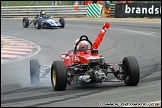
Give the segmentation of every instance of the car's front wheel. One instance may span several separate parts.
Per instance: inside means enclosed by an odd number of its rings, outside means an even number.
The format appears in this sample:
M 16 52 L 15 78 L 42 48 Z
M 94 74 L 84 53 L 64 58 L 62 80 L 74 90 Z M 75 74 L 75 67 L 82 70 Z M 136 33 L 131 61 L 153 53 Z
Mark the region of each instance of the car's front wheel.
M 26 28 L 29 26 L 29 21 L 28 17 L 24 17 L 22 21 L 23 27 Z
M 63 61 L 53 61 L 51 68 L 51 80 L 52 86 L 55 91 L 61 91 L 66 89 L 67 83 L 67 76 L 66 69 L 65 65 Z
M 124 57 L 123 62 L 122 61 L 124 68 L 124 81 L 127 86 L 134 86 L 138 85 L 140 76 L 140 72 L 139 65 L 135 57 L 134 56 L 130 56 L 128 57 Z
M 41 27 L 41 20 L 39 19 L 37 20 L 35 25 L 37 29 L 40 29 Z
M 61 24 L 61 28 L 64 28 L 65 24 L 65 21 L 63 17 L 62 16 L 59 20 L 60 24 Z
M 39 83 L 39 75 L 40 73 L 39 68 L 40 70 L 39 61 L 36 59 L 31 59 L 30 62 L 30 76 L 31 84 L 34 85 L 38 85 Z

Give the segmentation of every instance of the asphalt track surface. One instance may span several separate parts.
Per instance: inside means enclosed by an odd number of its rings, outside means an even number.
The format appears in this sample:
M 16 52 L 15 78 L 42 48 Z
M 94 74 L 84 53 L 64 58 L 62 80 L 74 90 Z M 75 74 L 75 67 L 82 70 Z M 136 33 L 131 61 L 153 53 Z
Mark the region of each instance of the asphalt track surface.
M 139 22 L 121 21 L 103 20 L 99 21 L 85 20 L 77 20 L 65 19 L 65 28 L 61 29 L 60 28 L 50 29 L 42 29 L 38 30 L 32 26 L 28 28 L 23 28 L 21 23 L 22 19 L 1 19 L 1 35 L 11 36 L 29 41 L 34 43 L 40 46 L 41 50 L 31 56 L 25 58 L 14 62 L 9 63 L 1 64 L 1 107 L 92 107 L 133 106 L 133 104 L 144 105 L 144 104 L 149 107 L 156 106 L 161 106 L 161 22 Z M 66 87 L 68 88 L 64 91 L 54 91 L 51 84 L 50 79 L 50 74 L 47 75 L 47 78 L 42 78 L 39 86 L 32 86 L 30 83 L 30 76 L 29 63 L 30 59 L 38 59 L 41 64 L 50 66 L 54 60 L 61 60 L 60 54 L 65 53 L 69 50 L 73 48 L 74 41 L 82 35 L 87 35 L 92 42 L 94 41 L 101 28 L 102 24 L 106 22 L 106 21 L 110 22 L 111 26 L 107 31 L 103 40 L 99 47 L 99 52 L 105 57 L 105 61 L 109 63 L 118 63 L 122 61 L 125 56 L 134 56 L 137 58 L 140 68 L 140 81 L 138 85 L 133 87 L 127 86 L 122 82 L 105 82 L 101 84 L 96 84 L 81 88 L 76 85 Z M 156 102 L 154 103 L 148 103 L 150 102 Z

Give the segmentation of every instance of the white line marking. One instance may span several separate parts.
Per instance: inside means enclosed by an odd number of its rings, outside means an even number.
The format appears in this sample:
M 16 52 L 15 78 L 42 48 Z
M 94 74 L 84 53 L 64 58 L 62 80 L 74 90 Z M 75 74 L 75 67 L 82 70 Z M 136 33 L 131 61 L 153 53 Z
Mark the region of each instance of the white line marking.
M 152 32 L 144 32 L 140 31 L 130 30 L 123 29 L 115 28 L 116 29 L 124 31 L 133 32 L 144 35 L 150 36 L 158 38 L 162 38 L 161 37 L 151 33 Z
M 1 64 L 3 64 L 19 61 L 25 59 L 32 56 L 36 54 L 41 50 L 40 46 L 34 43 L 23 39 L 17 38 L 10 36 L 5 35 L 1 35 L 1 41 L 4 40 L 6 42 L 10 42 L 5 44 L 7 45 L 3 45 L 3 47 L 1 46 L 2 47 L 1 50 Z M 34 52 L 31 52 L 36 48 L 38 49 Z

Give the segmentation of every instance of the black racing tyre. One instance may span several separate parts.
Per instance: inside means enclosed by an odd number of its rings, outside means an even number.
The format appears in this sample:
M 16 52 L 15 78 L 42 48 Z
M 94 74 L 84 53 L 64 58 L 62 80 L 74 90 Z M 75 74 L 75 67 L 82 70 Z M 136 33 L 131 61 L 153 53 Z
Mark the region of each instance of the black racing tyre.
M 40 70 L 39 72 L 40 67 L 39 62 L 37 59 L 31 59 L 30 62 L 30 76 L 31 84 L 34 85 L 38 85 L 39 83 L 39 78 Z
M 65 24 L 65 21 L 63 17 L 62 16 L 59 20 L 60 24 L 61 24 L 61 28 L 64 28 Z
M 28 17 L 24 17 L 22 21 L 23 27 L 26 28 L 29 26 L 29 21 Z
M 35 25 L 37 29 L 40 29 L 41 27 L 41 20 L 39 19 L 36 21 L 36 25 Z
M 55 91 L 62 91 L 66 89 L 67 83 L 67 76 L 66 69 L 65 65 L 63 61 L 53 61 L 51 68 L 51 80 L 52 86 Z
M 139 82 L 140 74 L 139 64 L 138 63 L 135 57 L 133 56 L 127 56 L 129 57 L 124 57 L 123 61 L 122 62 L 123 65 L 125 69 L 124 72 L 124 81 L 127 86 L 137 86 Z

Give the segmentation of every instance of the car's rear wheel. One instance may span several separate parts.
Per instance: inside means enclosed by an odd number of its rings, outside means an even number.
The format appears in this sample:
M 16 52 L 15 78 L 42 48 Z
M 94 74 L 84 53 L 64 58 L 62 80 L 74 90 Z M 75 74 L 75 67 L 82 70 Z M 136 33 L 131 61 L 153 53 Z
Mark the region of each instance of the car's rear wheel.
M 66 68 L 63 61 L 53 61 L 51 68 L 51 80 L 52 86 L 55 91 L 62 91 L 66 89 L 67 83 L 67 77 Z
M 36 25 L 35 25 L 37 29 L 40 29 L 41 27 L 41 20 L 39 19 L 36 21 Z
M 62 16 L 59 20 L 60 24 L 61 24 L 61 28 L 64 28 L 65 24 L 65 21 L 63 17 Z
M 124 73 L 123 76 L 124 74 L 123 78 L 124 76 L 124 81 L 127 86 L 134 86 L 138 85 L 140 76 L 140 72 L 139 65 L 135 57 L 133 56 L 127 56 L 129 57 L 124 57 L 123 61 L 122 62 L 123 65 L 125 70 L 124 69 Z
M 36 59 L 31 59 L 30 62 L 30 76 L 31 84 L 34 85 L 38 85 L 39 83 L 39 75 L 40 73 L 39 68 L 40 70 L 39 61 Z
M 28 17 L 24 17 L 22 21 L 23 27 L 26 28 L 29 26 L 29 21 Z

